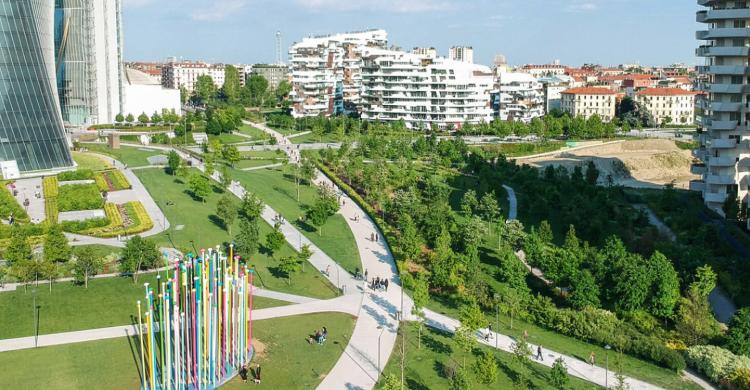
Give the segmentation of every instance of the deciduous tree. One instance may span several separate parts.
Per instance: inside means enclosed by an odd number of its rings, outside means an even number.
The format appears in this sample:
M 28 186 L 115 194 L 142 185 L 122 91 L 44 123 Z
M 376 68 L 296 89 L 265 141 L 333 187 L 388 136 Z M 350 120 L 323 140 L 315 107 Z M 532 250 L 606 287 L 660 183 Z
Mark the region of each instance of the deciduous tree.
M 231 236 L 231 228 L 235 221 L 238 214 L 238 207 L 236 202 L 234 199 L 234 195 L 228 192 L 226 192 L 219 200 L 217 204 L 217 208 L 216 212 L 217 216 L 221 219 L 224 226 L 230 236 Z
M 75 259 L 73 263 L 73 273 L 75 281 L 80 284 L 81 282 L 87 289 L 89 278 L 99 273 L 102 269 L 104 265 L 103 259 L 96 254 L 91 247 L 86 246 L 78 248 L 75 252 Z
M 285 241 L 285 237 L 280 228 L 280 224 L 276 223 L 273 230 L 266 235 L 265 244 L 266 248 L 270 251 L 272 257 L 283 245 Z
M 71 249 L 66 238 L 63 233 L 61 228 L 56 224 L 52 224 L 48 230 L 44 242 L 44 260 L 51 262 L 58 262 L 63 263 L 69 261 L 71 254 Z
M 120 262 L 120 271 L 124 273 L 131 273 L 133 278 L 133 282 L 137 283 L 138 272 L 145 269 L 151 269 L 158 265 L 160 258 L 159 252 L 154 242 L 136 235 L 127 241 L 126 245 L 121 255 Z

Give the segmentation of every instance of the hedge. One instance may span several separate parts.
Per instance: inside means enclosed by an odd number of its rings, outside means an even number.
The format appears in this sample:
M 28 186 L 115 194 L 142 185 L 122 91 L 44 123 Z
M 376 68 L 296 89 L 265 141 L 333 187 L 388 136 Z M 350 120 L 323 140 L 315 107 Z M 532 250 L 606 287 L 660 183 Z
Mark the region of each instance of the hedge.
M 58 190 L 59 185 L 57 177 L 53 176 L 43 177 L 43 190 L 45 198 L 52 198 L 57 197 L 59 193 Z
M 90 210 L 101 209 L 104 204 L 104 200 L 101 196 L 101 194 L 96 185 L 92 184 L 87 184 L 83 185 L 67 185 L 58 188 L 58 207 L 60 211 L 71 211 Z
M 86 180 L 90 180 L 94 178 L 94 174 L 92 170 L 86 169 L 79 169 L 81 170 L 63 172 L 57 175 L 57 181 L 71 181 Z
M 100 172 L 95 175 L 94 179 L 96 183 L 96 185 L 100 192 L 106 192 L 110 191 L 109 186 L 102 173 Z
M 9 218 L 12 213 L 16 221 L 23 222 L 29 222 L 29 216 L 23 208 L 14 197 L 8 188 L 4 184 L 0 192 L 0 217 L 5 219 Z
M 109 224 L 81 232 L 83 234 L 103 238 L 108 238 L 138 234 L 153 228 L 153 222 L 141 202 L 130 202 L 123 205 L 122 207 L 132 223 L 127 227 L 124 226 L 124 220 L 119 206 L 109 203 L 104 206 L 109 220 Z
M 703 346 L 695 346 L 688 348 L 686 354 L 689 365 L 704 374 L 715 383 L 719 383 L 727 379 L 739 369 L 750 370 L 750 359 L 746 356 L 738 356 L 728 350 L 716 346 L 707 345 Z

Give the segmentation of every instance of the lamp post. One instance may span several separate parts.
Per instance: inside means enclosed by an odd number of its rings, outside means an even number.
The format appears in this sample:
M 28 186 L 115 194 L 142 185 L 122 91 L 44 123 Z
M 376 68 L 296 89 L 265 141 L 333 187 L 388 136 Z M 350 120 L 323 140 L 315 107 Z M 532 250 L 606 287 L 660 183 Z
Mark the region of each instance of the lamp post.
M 378 338 L 378 370 L 377 374 L 378 382 L 381 374 L 381 338 L 383 333 L 385 329 L 383 326 L 378 326 L 377 329 L 381 329 L 381 331 Z
M 496 327 L 495 332 L 499 332 L 499 307 L 500 297 L 496 292 L 494 295 L 496 310 Z M 500 348 L 499 347 L 499 344 L 498 337 L 495 337 L 496 345 L 496 349 Z
M 609 374 L 608 365 L 608 353 L 611 348 L 611 346 L 607 344 L 604 348 L 605 348 L 605 388 L 608 389 L 608 378 Z

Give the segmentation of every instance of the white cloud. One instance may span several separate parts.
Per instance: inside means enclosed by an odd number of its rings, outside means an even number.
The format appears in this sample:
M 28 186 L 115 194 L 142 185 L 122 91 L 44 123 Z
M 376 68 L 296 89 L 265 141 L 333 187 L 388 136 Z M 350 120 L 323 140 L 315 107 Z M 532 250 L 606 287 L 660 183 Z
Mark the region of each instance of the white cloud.
M 238 12 L 244 8 L 250 2 L 247 0 L 211 0 L 210 5 L 197 8 L 191 12 L 191 18 L 196 21 L 220 21 L 225 19 L 229 16 Z M 150 1 L 148 0 L 135 0 L 138 1 Z
M 313 11 L 335 10 L 342 11 L 381 11 L 397 13 L 408 13 L 432 11 L 442 11 L 456 8 L 459 4 L 454 0 L 295 0 L 298 5 Z
M 567 12 L 576 13 L 580 13 L 596 11 L 600 7 L 596 1 L 584 0 L 576 0 L 571 3 L 567 5 L 566 10 Z

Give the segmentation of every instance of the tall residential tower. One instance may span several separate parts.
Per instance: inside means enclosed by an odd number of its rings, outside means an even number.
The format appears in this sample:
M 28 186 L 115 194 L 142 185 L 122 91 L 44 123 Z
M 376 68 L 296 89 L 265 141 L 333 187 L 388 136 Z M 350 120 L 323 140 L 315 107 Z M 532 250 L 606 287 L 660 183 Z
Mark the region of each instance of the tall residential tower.
M 53 0 L 5 0 L 0 3 L 0 49 L 3 59 L 0 63 L 0 135 L 0 161 L 4 178 L 12 178 L 20 173 L 69 168 L 74 165 L 68 147 L 61 118 L 55 81 L 53 28 L 54 6 Z
M 707 30 L 697 32 L 696 38 L 705 42 L 696 50 L 696 55 L 706 58 L 706 65 L 698 68 L 707 81 L 701 87 L 708 97 L 700 100 L 699 110 L 702 114 L 704 131 L 701 136 L 702 145 L 694 154 L 706 163 L 694 168 L 694 172 L 703 174 L 703 180 L 691 183 L 691 189 L 702 192 L 706 205 L 720 213 L 727 200 L 735 198 L 747 203 L 750 183 L 750 136 L 748 98 L 750 94 L 750 12 L 747 1 L 697 0 L 698 4 L 709 9 L 697 12 L 697 22 L 707 24 Z

